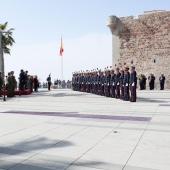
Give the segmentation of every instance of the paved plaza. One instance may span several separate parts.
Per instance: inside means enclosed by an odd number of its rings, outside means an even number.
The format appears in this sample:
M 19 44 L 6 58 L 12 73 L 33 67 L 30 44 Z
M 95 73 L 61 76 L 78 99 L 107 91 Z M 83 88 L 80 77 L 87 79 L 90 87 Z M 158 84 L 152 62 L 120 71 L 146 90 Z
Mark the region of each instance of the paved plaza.
M 3 102 L 3 98 L 0 98 L 0 169 L 19 170 L 170 170 L 170 91 L 137 91 L 138 98 L 136 103 L 132 103 L 115 99 L 80 92 L 76 92 L 69 90 L 60 90 L 49 91 L 43 90 L 28 96 L 18 96 Z

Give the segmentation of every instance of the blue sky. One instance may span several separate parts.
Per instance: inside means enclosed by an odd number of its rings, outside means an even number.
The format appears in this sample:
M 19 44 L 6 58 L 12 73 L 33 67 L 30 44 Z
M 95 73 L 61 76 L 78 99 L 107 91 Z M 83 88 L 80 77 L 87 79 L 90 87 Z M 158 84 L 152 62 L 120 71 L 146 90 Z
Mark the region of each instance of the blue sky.
M 161 9 L 160 10 L 170 10 L 170 0 L 0 0 L 0 23 L 9 22 L 9 28 L 11 27 L 15 28 L 14 35 L 16 42 L 11 52 L 11 56 L 5 56 L 5 64 L 6 72 L 14 70 L 18 76 L 20 68 L 30 71 L 30 74 L 37 74 L 40 78 L 44 82 L 49 73 L 51 73 L 53 79 L 57 78 L 61 78 L 60 57 L 58 56 L 60 43 L 60 36 L 63 35 L 64 53 L 64 79 L 70 79 L 73 71 L 99 68 L 103 68 L 111 64 L 111 34 L 106 25 L 106 19 L 108 15 L 125 16 L 141 14 L 145 11 Z

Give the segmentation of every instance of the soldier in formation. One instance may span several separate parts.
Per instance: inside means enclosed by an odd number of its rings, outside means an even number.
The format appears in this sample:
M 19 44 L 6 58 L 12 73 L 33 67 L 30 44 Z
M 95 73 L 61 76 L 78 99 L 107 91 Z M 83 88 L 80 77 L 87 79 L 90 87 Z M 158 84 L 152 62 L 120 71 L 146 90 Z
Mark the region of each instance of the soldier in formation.
M 119 99 L 126 101 L 136 102 L 136 95 L 137 79 L 137 75 L 135 70 L 135 66 L 131 66 L 131 73 L 129 73 L 129 67 L 126 67 L 125 70 L 119 70 L 119 68 L 116 68 L 116 72 L 112 69 L 108 69 L 104 71 L 98 70 L 98 69 L 94 71 L 78 72 L 73 73 L 72 82 L 72 88 L 74 91 L 78 91 L 96 94 L 97 95 Z

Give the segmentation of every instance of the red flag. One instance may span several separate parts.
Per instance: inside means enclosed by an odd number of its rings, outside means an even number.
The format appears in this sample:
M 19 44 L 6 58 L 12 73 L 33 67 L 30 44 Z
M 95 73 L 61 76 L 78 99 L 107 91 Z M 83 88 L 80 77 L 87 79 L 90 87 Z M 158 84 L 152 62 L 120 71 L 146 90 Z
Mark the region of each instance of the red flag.
M 62 56 L 62 54 L 64 51 L 62 42 L 62 38 L 61 38 L 60 51 L 59 55 Z

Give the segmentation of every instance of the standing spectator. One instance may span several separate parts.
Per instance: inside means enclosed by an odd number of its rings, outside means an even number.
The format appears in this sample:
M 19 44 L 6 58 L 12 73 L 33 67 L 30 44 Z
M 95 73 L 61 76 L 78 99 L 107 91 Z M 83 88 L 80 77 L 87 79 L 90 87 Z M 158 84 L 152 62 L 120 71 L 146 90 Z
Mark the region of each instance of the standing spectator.
M 48 79 L 47 77 L 48 87 L 49 92 L 51 89 L 50 90 L 51 84 L 51 77 L 50 73 Z
M 160 90 L 164 90 L 165 77 L 163 73 L 162 73 L 160 77 L 159 76 L 160 86 Z
M 143 79 L 143 75 L 141 74 L 139 78 L 140 90 L 143 90 L 144 88 Z
M 14 75 L 14 71 L 11 71 L 11 75 L 12 85 L 12 97 L 15 97 L 15 91 L 17 84 L 17 82 Z
M 2 97 L 1 94 L 3 82 L 2 73 L 0 71 L 0 97 Z
M 33 76 L 30 76 L 29 83 L 30 81 L 30 86 L 31 94 L 33 92 L 33 88 L 34 80 Z
M 13 84 L 12 80 L 11 73 L 8 73 L 8 84 L 7 93 L 7 97 L 13 97 L 12 88 L 13 90 Z
M 25 74 L 23 70 L 21 70 L 21 72 L 19 76 L 19 90 L 24 91 L 25 78 Z
M 25 71 L 25 75 L 24 73 L 25 77 L 25 90 L 29 89 L 28 88 L 28 71 Z
M 150 90 L 153 90 L 154 88 L 155 80 L 155 76 L 153 74 L 149 74 L 151 75 L 148 77 L 149 82 Z
M 142 76 L 143 80 L 143 86 L 145 90 L 146 88 L 146 81 L 147 79 L 145 75 L 143 73 L 143 78 Z
M 38 80 L 36 75 L 34 78 L 34 91 L 37 92 L 38 90 Z

